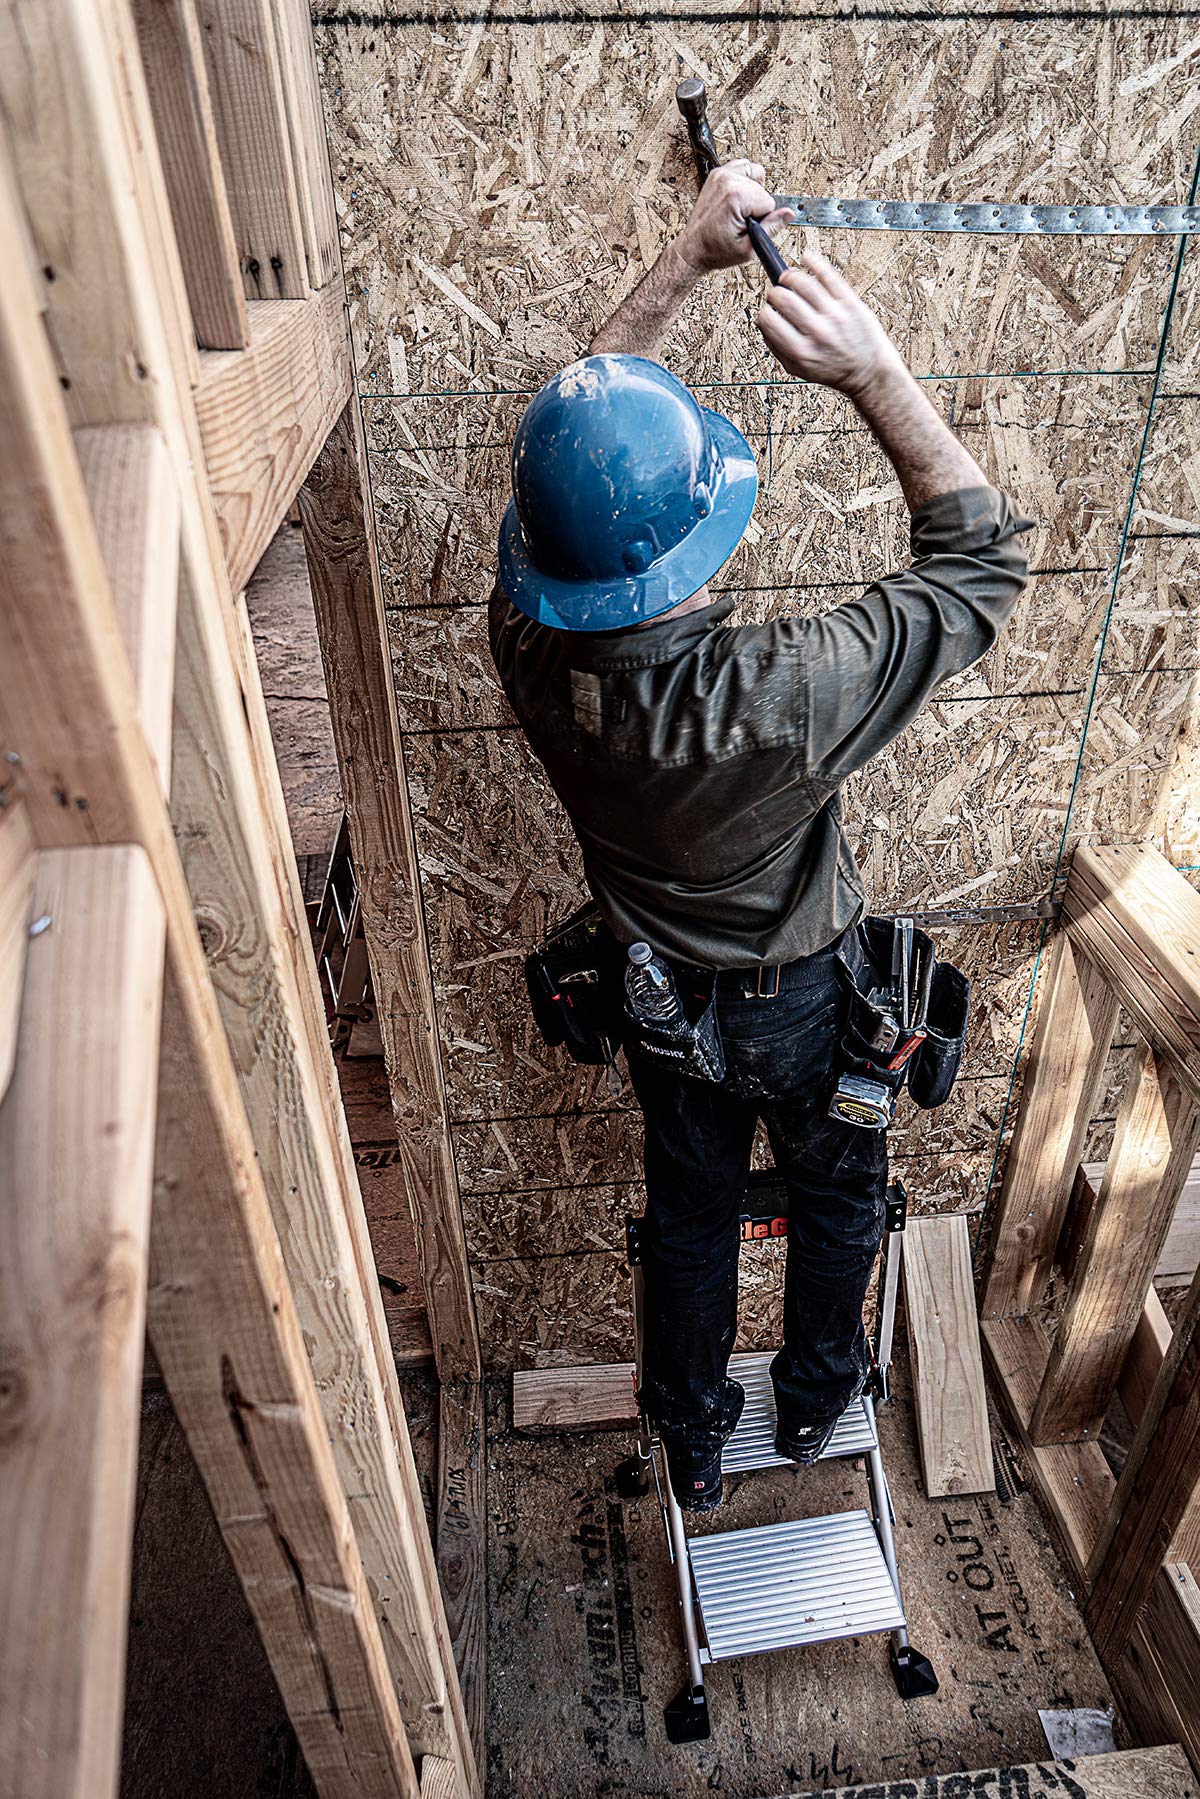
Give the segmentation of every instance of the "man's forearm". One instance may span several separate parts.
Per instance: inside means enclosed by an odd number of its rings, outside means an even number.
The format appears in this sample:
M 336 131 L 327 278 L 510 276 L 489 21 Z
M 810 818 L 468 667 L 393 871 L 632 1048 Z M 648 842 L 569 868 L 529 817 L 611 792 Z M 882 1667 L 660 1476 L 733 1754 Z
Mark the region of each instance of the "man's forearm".
M 911 513 L 927 501 L 948 492 L 991 484 L 982 468 L 951 431 L 898 356 L 859 390 L 848 394 L 892 462 Z
M 677 240 L 672 240 L 630 295 L 625 299 L 590 343 L 588 354 L 631 354 L 657 360 L 663 342 L 689 295 L 704 277 L 702 271 L 694 267 L 679 248 Z

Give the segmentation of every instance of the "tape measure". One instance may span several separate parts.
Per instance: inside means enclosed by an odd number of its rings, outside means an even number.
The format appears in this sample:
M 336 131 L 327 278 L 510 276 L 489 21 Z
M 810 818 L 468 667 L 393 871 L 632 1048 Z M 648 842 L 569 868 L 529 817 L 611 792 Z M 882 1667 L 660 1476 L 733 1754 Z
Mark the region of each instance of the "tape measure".
M 887 1085 L 856 1074 L 846 1073 L 841 1076 L 829 1104 L 828 1115 L 847 1124 L 866 1129 L 887 1129 L 895 1113 L 895 1097 Z
M 1200 233 L 1200 206 L 1048 205 L 988 202 L 956 204 L 897 201 L 846 200 L 799 195 L 776 195 L 776 206 L 790 208 L 797 214 L 792 224 L 848 229 L 1049 236 L 1119 236 L 1136 235 L 1185 236 Z

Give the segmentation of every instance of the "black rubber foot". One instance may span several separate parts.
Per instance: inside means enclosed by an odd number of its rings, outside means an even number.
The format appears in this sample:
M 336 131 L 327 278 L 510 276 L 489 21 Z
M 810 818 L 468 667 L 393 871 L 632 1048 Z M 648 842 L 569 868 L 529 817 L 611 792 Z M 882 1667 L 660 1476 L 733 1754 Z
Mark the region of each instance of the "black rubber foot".
M 940 1686 L 930 1660 L 910 1646 L 898 1653 L 894 1645 L 889 1645 L 889 1657 L 894 1681 L 900 1697 L 905 1701 L 934 1695 Z
M 706 1694 L 703 1688 L 693 1689 L 689 1682 L 685 1684 L 679 1693 L 664 1709 L 666 1732 L 670 1743 L 680 1744 L 704 1740 L 710 1738 L 710 1721 Z
M 637 1454 L 620 1463 L 615 1472 L 615 1481 L 616 1489 L 620 1497 L 630 1499 L 642 1496 L 648 1492 L 650 1485 L 649 1462 L 644 1460 Z

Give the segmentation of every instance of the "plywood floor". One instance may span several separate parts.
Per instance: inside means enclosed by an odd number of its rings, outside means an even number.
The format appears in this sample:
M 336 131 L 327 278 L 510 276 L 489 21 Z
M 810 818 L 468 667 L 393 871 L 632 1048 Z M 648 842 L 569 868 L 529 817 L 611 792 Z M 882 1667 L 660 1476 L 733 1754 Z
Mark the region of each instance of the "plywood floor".
M 650 1499 L 624 1504 L 609 1479 L 626 1446 L 620 1433 L 534 1439 L 511 1431 L 507 1381 L 492 1380 L 488 1395 L 489 1799 L 592 1799 L 717 1793 L 743 1799 L 1045 1761 L 1038 1708 L 1106 1707 L 1112 1699 L 1032 1497 L 1024 1489 L 1002 1434 L 994 1437 L 1001 1489 L 994 1497 L 928 1503 L 920 1490 L 904 1372 L 882 1426 L 914 1641 L 934 1659 L 943 1683 L 937 1697 L 905 1706 L 894 1696 L 882 1638 L 725 1664 L 709 1677 L 714 1734 L 709 1743 L 676 1749 L 666 1742 L 659 1711 L 683 1679 L 674 1597 L 657 1510 Z M 313 1799 L 313 1791 L 194 1468 L 164 1394 L 148 1394 L 142 1436 L 122 1796 L 134 1799 Z M 839 1510 L 863 1503 L 865 1482 L 848 1463 L 800 1476 L 789 1471 L 743 1477 L 716 1523 L 738 1525 L 786 1516 L 792 1506 Z M 437 1455 L 433 1376 L 414 1369 L 401 1378 L 427 1504 Z

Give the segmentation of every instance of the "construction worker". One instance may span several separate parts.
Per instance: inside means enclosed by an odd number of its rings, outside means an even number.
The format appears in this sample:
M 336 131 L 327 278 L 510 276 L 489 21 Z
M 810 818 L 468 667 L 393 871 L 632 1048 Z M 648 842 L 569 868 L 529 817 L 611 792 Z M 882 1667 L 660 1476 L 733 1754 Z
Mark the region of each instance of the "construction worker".
M 729 627 L 737 596 L 706 586 L 742 538 L 756 495 L 754 454 L 729 420 L 702 407 L 655 359 L 686 298 L 707 275 L 751 260 L 745 220 L 782 221 L 755 163 L 725 164 L 708 177 L 686 225 L 593 341 L 588 357 L 552 378 L 532 400 L 514 436 L 513 497 L 502 522 L 489 637 L 501 684 L 579 839 L 588 886 L 621 945 L 643 939 L 679 973 L 716 970 L 716 1010 L 727 1066 L 720 1084 L 676 1073 L 627 1046 L 631 1080 L 644 1115 L 646 1327 L 642 1403 L 659 1428 L 680 1505 L 705 1511 L 721 1501 L 721 1448 L 740 1416 L 743 1389 L 726 1375 L 736 1333 L 739 1224 L 756 1124 L 761 1117 L 789 1194 L 784 1345 L 772 1362 L 779 1453 L 801 1464 L 817 1459 L 867 1376 L 862 1306 L 884 1226 L 886 1136 L 827 1116 L 840 1027 L 835 951 L 852 964 L 865 895 L 841 815 L 840 786 L 907 729 L 939 684 L 983 656 L 1008 621 L 1026 578 L 1022 518 L 942 420 L 875 316 L 828 261 L 809 253 L 767 293 L 756 326 L 787 374 L 842 393 L 888 453 L 911 515 L 912 564 L 820 616 Z

